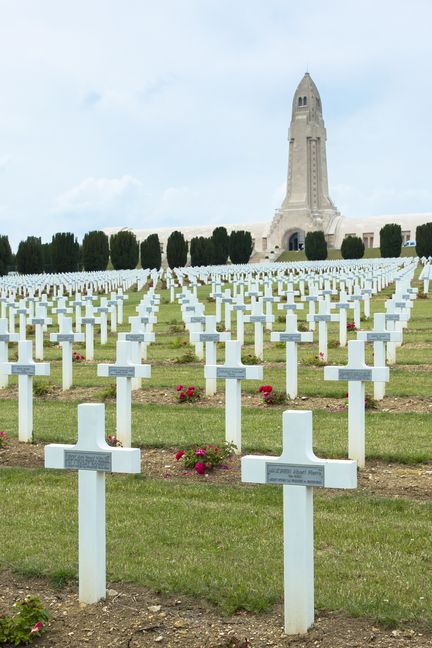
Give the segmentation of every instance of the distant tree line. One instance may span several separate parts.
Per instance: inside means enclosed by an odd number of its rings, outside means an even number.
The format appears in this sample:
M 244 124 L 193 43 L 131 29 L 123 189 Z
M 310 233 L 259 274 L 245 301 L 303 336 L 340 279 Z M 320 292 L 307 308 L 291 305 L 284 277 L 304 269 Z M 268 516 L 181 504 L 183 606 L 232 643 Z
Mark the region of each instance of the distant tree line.
M 152 234 L 139 243 L 132 231 L 123 230 L 109 237 L 102 231 L 91 231 L 85 234 L 81 245 L 71 232 L 60 232 L 53 235 L 50 243 L 42 243 L 40 237 L 30 236 L 20 242 L 16 255 L 13 255 L 7 235 L 0 236 L 0 275 L 4 275 L 15 269 L 21 274 L 55 273 L 74 272 L 79 270 L 98 271 L 108 269 L 110 262 L 114 269 L 135 269 L 140 263 L 142 268 L 159 270 L 162 262 L 161 247 L 158 234 Z M 166 252 L 169 268 L 184 267 L 188 261 L 188 251 L 190 255 L 191 266 L 225 265 L 229 258 L 232 263 L 247 263 L 252 253 L 253 243 L 250 231 L 232 231 L 229 236 L 225 227 L 216 227 L 210 237 L 193 237 L 189 245 L 180 231 L 173 231 L 168 238 Z

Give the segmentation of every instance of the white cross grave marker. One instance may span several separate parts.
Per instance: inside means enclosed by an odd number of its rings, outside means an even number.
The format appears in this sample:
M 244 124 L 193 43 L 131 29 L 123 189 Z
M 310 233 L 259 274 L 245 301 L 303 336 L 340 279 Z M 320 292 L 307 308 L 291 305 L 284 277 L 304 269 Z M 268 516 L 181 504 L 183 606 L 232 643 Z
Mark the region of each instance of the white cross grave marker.
M 298 389 L 298 377 L 297 344 L 304 342 L 313 342 L 313 332 L 301 332 L 297 330 L 297 316 L 294 314 L 286 314 L 286 327 L 284 332 L 271 332 L 271 342 L 286 342 L 286 393 L 289 398 L 294 399 L 297 397 Z
M 241 459 L 242 482 L 283 485 L 284 572 L 284 606 L 285 634 L 305 634 L 314 621 L 314 568 L 313 545 L 313 487 L 353 489 L 357 486 L 356 461 L 321 459 L 315 456 L 312 445 L 312 411 L 291 411 L 283 412 L 283 450 L 280 457 L 247 455 Z
M 345 367 L 339 366 L 328 366 L 324 368 L 324 380 L 335 380 L 348 381 L 348 457 L 357 461 L 360 468 L 365 467 L 365 382 L 369 381 L 378 382 L 389 382 L 389 368 L 384 366 L 380 367 L 372 367 L 365 364 L 365 343 L 360 340 L 350 340 L 348 344 L 348 363 Z
M 74 333 L 72 327 L 72 318 L 63 316 L 60 322 L 60 329 L 59 333 L 54 333 L 50 334 L 50 340 L 61 344 L 62 350 L 62 390 L 65 391 L 71 388 L 73 380 L 73 370 L 72 347 L 74 342 L 84 342 L 85 337 L 83 333 Z
M 133 316 L 128 318 L 131 326 L 131 331 L 127 333 L 120 333 L 117 339 L 127 341 L 130 346 L 130 358 L 133 363 L 137 365 L 141 364 L 143 346 L 155 341 L 155 334 L 152 332 L 145 332 L 143 323 L 142 322 L 142 317 L 138 316 Z M 131 389 L 136 390 L 141 389 L 142 385 L 142 378 L 140 376 L 132 378 Z
M 262 379 L 263 373 L 263 366 L 257 366 L 243 365 L 241 361 L 241 343 L 238 341 L 227 341 L 225 345 L 225 365 L 205 365 L 205 378 L 221 379 L 225 379 L 225 437 L 227 442 L 231 442 L 235 444 L 237 448 L 237 452 L 241 453 L 241 380 L 249 379 L 254 380 L 258 380 Z
M 332 314 L 330 310 L 331 306 L 330 302 L 326 300 L 321 300 L 319 303 L 319 310 L 317 315 L 308 315 L 307 318 L 308 322 L 318 322 L 318 332 L 319 354 L 320 360 L 327 363 L 328 357 L 328 323 L 332 321 L 338 321 L 340 315 Z
M 131 393 L 132 387 L 131 382 L 134 377 L 151 378 L 151 365 L 134 364 L 131 360 L 131 352 L 130 343 L 124 340 L 118 340 L 116 346 L 116 364 L 97 364 L 97 375 L 103 377 L 116 377 L 116 435 L 118 439 L 124 447 L 131 447 Z
M 30 320 L 31 324 L 35 327 L 35 358 L 38 360 L 43 360 L 44 356 L 43 335 L 44 330 L 52 323 L 52 319 L 46 316 L 46 307 L 40 304 L 37 304 L 36 307 L 35 317 Z
M 140 473 L 140 450 L 109 446 L 105 440 L 105 409 L 103 404 L 80 404 L 78 408 L 78 441 L 76 445 L 50 444 L 45 447 L 45 468 L 78 470 L 78 487 L 79 559 L 79 602 L 93 604 L 106 597 L 106 539 L 105 490 L 105 473 Z
M 16 333 L 8 333 L 8 322 L 7 318 L 0 318 L 0 364 L 8 363 L 8 344 L 11 342 L 18 342 L 20 336 Z M 0 373 L 0 388 L 4 388 L 8 386 L 8 375 L 5 373 Z
M 33 376 L 46 376 L 50 374 L 50 367 L 49 363 L 35 363 L 32 358 L 32 342 L 27 340 L 20 340 L 18 343 L 18 362 L 8 362 L 0 364 L 0 373 L 4 373 L 18 376 L 18 435 L 19 441 L 26 442 L 32 442 L 33 422 Z
M 269 316 L 263 314 L 263 306 L 262 301 L 256 301 L 252 306 L 252 314 L 243 318 L 246 323 L 254 323 L 254 355 L 261 360 L 263 359 L 263 334 L 264 324 L 268 322 L 273 323 L 275 319 L 273 315 Z
M 205 330 L 202 332 L 196 332 L 192 333 L 191 338 L 192 342 L 199 341 L 205 344 L 205 365 L 216 365 L 217 360 L 216 353 L 216 346 L 217 342 L 227 342 L 230 338 L 230 333 L 222 333 L 217 331 L 216 326 L 216 316 L 205 316 Z M 206 378 L 206 395 L 209 396 L 216 394 L 217 388 L 217 382 L 216 377 L 212 378 Z
M 385 366 L 386 362 L 385 353 L 385 343 L 398 342 L 402 337 L 401 331 L 391 331 L 386 329 L 385 313 L 374 313 L 374 328 L 370 331 L 360 331 L 356 334 L 358 339 L 367 342 L 373 342 L 374 362 L 374 366 L 381 367 Z M 374 400 L 383 400 L 385 393 L 385 382 L 374 382 Z

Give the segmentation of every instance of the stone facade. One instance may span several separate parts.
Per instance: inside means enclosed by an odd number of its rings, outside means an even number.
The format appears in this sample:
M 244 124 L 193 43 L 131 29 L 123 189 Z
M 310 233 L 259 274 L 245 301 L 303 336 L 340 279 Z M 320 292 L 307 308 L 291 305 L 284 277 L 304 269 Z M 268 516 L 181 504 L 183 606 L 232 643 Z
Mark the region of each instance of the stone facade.
M 298 86 L 293 98 L 291 123 L 288 134 L 289 148 L 289 158 L 286 196 L 281 206 L 277 211 L 270 226 L 267 243 L 272 249 L 277 245 L 283 249 L 295 250 L 302 246 L 306 233 L 319 229 L 324 231 L 329 246 L 335 246 L 335 234 L 342 218 L 329 195 L 326 153 L 326 131 L 323 118 L 321 100 L 317 87 L 307 72 Z

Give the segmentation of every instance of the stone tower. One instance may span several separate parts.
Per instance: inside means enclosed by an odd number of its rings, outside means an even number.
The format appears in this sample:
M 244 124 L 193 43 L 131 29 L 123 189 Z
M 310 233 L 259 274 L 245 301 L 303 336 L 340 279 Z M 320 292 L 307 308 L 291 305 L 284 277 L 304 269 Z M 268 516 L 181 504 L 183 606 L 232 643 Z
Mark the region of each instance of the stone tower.
M 284 249 L 297 250 L 304 242 L 305 235 L 308 231 L 323 230 L 330 248 L 334 243 L 334 235 L 341 218 L 340 214 L 329 196 L 328 185 L 326 153 L 326 135 L 319 92 L 309 73 L 306 73 L 298 86 L 293 98 L 291 123 L 288 134 L 289 148 L 289 158 L 286 196 L 280 208 L 276 212 L 269 230 L 267 247 L 278 245 Z

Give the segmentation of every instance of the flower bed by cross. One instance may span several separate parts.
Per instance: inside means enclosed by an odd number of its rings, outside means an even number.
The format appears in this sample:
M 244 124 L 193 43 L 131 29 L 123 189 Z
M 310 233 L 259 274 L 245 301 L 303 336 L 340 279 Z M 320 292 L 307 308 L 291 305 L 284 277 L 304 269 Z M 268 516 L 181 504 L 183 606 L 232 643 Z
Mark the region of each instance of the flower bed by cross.
M 189 402 L 195 402 L 201 399 L 201 389 L 194 386 L 187 387 L 182 385 L 178 385 L 176 389 L 178 393 L 178 402 L 182 403 Z
M 195 470 L 197 474 L 203 475 L 217 467 L 223 467 L 223 463 L 233 454 L 236 447 L 233 443 L 224 442 L 222 445 L 215 445 L 211 444 L 199 446 L 195 445 L 185 450 L 179 450 L 176 454 L 176 461 L 182 460 L 185 468 Z

